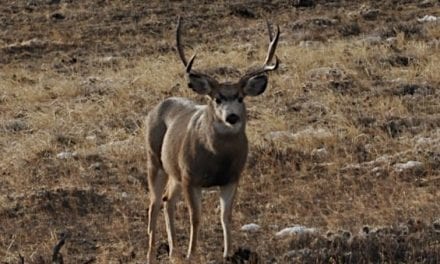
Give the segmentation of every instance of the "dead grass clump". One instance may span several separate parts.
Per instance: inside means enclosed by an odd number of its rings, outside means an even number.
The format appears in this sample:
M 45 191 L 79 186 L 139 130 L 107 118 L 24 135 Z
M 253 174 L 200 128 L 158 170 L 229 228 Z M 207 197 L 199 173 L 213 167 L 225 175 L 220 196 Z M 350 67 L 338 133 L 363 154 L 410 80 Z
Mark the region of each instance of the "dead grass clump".
M 341 35 L 341 36 L 346 37 L 356 36 L 360 35 L 362 31 L 360 25 L 356 22 L 351 22 L 353 23 L 344 24 L 340 26 L 338 30 Z
M 425 37 L 425 31 L 423 25 L 417 22 L 418 21 L 415 21 L 411 22 L 404 22 L 393 24 L 384 28 L 379 31 L 379 33 L 381 37 L 387 39 L 385 38 L 396 37 L 400 32 L 404 32 L 405 36 L 411 39 L 424 39 Z
M 414 228 L 414 220 L 410 220 L 407 224 L 396 226 L 381 228 L 376 228 L 364 227 L 360 233 L 353 236 L 347 231 L 329 232 L 325 237 L 318 234 L 301 234 L 292 239 L 289 246 L 290 250 L 285 256 L 286 260 L 298 262 L 327 262 L 346 263 L 381 262 L 395 261 L 408 262 L 428 261 L 430 263 L 434 263 L 440 259 L 438 254 L 440 249 L 435 241 L 439 240 L 439 235 L 428 225 L 419 220 L 416 228 Z
M 412 64 L 417 62 L 416 58 L 415 58 L 411 56 L 399 54 L 392 54 L 387 58 L 382 61 L 390 64 L 391 66 L 396 67 L 402 66 L 405 67 L 409 66 Z
M 21 119 L 13 119 L 11 120 L 7 120 L 3 125 L 3 130 L 6 132 L 18 133 L 19 132 L 29 130 L 30 128 L 27 122 Z
M 292 23 L 291 27 L 298 41 L 319 41 L 326 42 L 331 39 L 335 36 L 335 32 L 337 32 L 337 27 L 340 23 L 339 18 L 331 18 L 323 16 L 321 17 L 317 17 L 304 19 L 300 19 Z
M 389 117 L 382 126 L 382 127 L 391 137 L 395 137 L 399 136 L 405 132 L 414 134 L 414 135 L 426 130 L 434 129 L 440 127 L 440 118 L 426 116 L 428 117 L 413 117 L 409 118 L 395 117 Z
M 257 16 L 255 12 L 250 8 L 244 5 L 236 5 L 231 7 L 231 14 L 235 16 L 251 19 L 253 19 L 257 18 Z
M 400 84 L 392 91 L 393 95 L 403 96 L 410 95 L 417 95 L 426 96 L 433 95 L 435 94 L 435 90 L 432 86 L 425 84 Z

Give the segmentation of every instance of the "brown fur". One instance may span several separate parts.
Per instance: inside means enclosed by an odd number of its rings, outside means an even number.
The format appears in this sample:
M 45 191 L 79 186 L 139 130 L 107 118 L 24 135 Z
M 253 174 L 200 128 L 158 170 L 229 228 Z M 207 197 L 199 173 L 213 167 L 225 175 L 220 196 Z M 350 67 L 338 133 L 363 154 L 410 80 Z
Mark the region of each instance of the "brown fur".
M 274 55 L 279 35 L 279 27 L 273 39 L 269 29 L 269 37 L 271 41 L 265 63 L 262 67 L 245 75 L 236 83 L 221 83 L 206 74 L 192 70 L 195 55 L 187 62 L 180 41 L 180 20 L 179 18 L 176 37 L 178 53 L 186 69 L 189 87 L 195 92 L 202 95 L 207 95 L 209 101 L 207 105 L 197 105 L 186 98 L 170 98 L 163 101 L 150 112 L 146 120 L 146 135 L 148 162 L 148 181 L 150 192 L 150 201 L 148 226 L 149 240 L 149 247 L 147 255 L 149 264 L 154 261 L 154 251 L 156 223 L 161 204 L 164 201 L 165 220 L 171 257 L 175 243 L 174 216 L 175 203 L 182 192 L 187 204 L 191 223 L 190 240 L 187 256 L 189 259 L 195 252 L 200 222 L 201 206 L 201 188 L 218 186 L 220 190 L 221 220 L 223 229 L 224 245 L 223 257 L 227 257 L 231 246 L 230 225 L 233 203 L 241 173 L 244 167 L 248 152 L 248 141 L 245 133 L 246 123 L 246 109 L 243 99 L 247 96 L 257 96 L 263 93 L 267 87 L 268 79 L 267 72 L 274 70 L 279 66 L 277 57 L 274 65 L 268 65 Z
M 246 160 L 248 148 L 244 125 L 239 133 L 231 135 L 225 135 L 216 133 L 211 124 L 214 117 L 210 106 L 197 106 L 189 100 L 182 98 L 169 98 L 158 105 L 149 114 L 146 121 L 148 125 L 146 133 L 148 159 L 160 161 L 160 166 L 156 169 L 162 169 L 171 177 L 178 182 L 198 187 L 209 187 L 226 185 L 233 182 L 237 182 Z

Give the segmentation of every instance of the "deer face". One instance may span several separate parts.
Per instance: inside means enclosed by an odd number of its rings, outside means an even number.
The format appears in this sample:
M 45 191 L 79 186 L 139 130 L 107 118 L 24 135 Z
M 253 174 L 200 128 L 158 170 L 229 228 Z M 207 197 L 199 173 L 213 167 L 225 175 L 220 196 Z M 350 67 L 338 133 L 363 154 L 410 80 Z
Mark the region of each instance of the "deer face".
M 209 103 L 208 104 L 214 114 L 215 125 L 218 131 L 233 133 L 239 132 L 246 122 L 246 109 L 244 99 L 247 96 L 256 96 L 262 94 L 265 90 L 267 86 L 268 80 L 267 74 L 263 72 L 255 75 L 246 75 L 237 82 L 233 83 L 228 82 L 224 83 L 219 83 L 213 78 L 207 75 L 191 71 L 188 75 L 188 86 L 195 92 L 202 95 L 207 95 L 209 99 Z
M 210 96 L 210 100 L 209 105 L 213 110 L 217 124 L 217 130 L 225 131 L 230 132 L 236 132 L 240 131 L 243 126 L 245 122 L 246 116 L 246 111 L 244 101 L 243 102 L 244 97 L 243 93 L 233 85 L 223 84 L 214 94 Z
M 267 87 L 268 79 L 267 72 L 277 69 L 278 65 L 278 59 L 275 55 L 275 63 L 272 65 L 268 65 L 274 56 L 280 33 L 278 26 L 277 33 L 273 39 L 270 25 L 268 25 L 270 43 L 267 56 L 263 66 L 244 75 L 238 82 L 232 83 L 228 82 L 224 83 L 220 83 L 214 78 L 206 74 L 191 69 L 196 55 L 187 61 L 182 47 L 180 43 L 180 33 L 181 25 L 179 17 L 176 35 L 177 47 L 178 52 L 181 59 L 186 68 L 188 87 L 200 95 L 206 95 L 210 98 L 208 105 L 214 114 L 214 125 L 218 131 L 233 133 L 239 132 L 244 127 L 246 120 L 246 110 L 244 100 L 245 96 L 257 96 L 263 93 Z

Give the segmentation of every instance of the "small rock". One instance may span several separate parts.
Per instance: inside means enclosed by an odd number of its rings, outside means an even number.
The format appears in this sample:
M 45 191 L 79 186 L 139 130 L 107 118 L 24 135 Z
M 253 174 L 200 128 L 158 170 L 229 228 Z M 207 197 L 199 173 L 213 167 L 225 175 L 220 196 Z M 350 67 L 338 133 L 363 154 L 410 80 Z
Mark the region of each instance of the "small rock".
M 315 233 L 317 230 L 314 228 L 308 228 L 304 226 L 298 225 L 294 225 L 294 226 L 286 228 L 283 229 L 275 234 L 276 237 L 282 238 L 288 236 L 300 234 L 311 233 Z
M 418 170 L 423 169 L 423 163 L 418 161 L 409 161 L 405 163 L 398 163 L 394 165 L 394 169 L 399 172 L 402 172 L 410 170 Z
M 96 162 L 92 164 L 89 166 L 89 169 L 100 170 L 102 167 L 102 163 L 100 162 Z
M 440 19 L 440 17 L 438 17 L 430 15 L 425 15 L 425 16 L 421 18 L 417 18 L 417 21 L 420 22 L 435 22 Z
M 388 44 L 392 45 L 396 45 L 398 41 L 397 37 L 389 37 L 385 40 Z
M 253 223 L 251 223 L 249 224 L 244 225 L 239 229 L 242 231 L 249 232 L 253 233 L 259 231 L 261 228 L 261 226 L 257 224 Z
M 6 47 L 4 48 L 13 50 L 16 49 L 25 49 L 39 47 L 44 47 L 49 42 L 36 38 L 32 38 L 34 39 L 25 40 L 21 42 L 17 43 L 13 43 L 6 46 Z
M 107 56 L 101 59 L 103 60 L 101 61 L 106 62 L 111 62 L 117 59 L 113 56 Z
M 112 56 L 108 56 L 100 58 L 99 57 L 98 61 L 105 64 L 116 64 L 120 59 L 120 57 Z
M 77 152 L 71 152 L 65 151 L 67 152 L 61 152 L 56 155 L 57 158 L 62 159 L 69 159 L 77 156 Z
M 266 134 L 265 138 L 271 140 L 282 140 L 291 139 L 295 136 L 294 135 L 292 132 L 286 131 L 273 131 Z
M 86 140 L 92 141 L 96 140 L 97 136 L 96 138 L 96 135 L 88 135 L 87 137 L 86 135 Z
M 374 176 L 381 176 L 383 173 L 383 168 L 379 167 L 375 167 L 370 171 L 374 174 L 376 175 Z

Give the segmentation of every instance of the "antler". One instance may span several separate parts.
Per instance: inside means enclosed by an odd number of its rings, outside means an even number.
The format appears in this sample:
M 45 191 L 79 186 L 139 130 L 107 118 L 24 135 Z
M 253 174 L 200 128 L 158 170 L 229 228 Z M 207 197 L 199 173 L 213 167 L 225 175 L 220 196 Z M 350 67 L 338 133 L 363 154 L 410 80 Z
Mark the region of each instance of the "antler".
M 276 50 L 280 34 L 280 29 L 277 24 L 277 31 L 274 38 L 273 36 L 270 23 L 267 20 L 268 33 L 270 42 L 267 55 L 265 60 L 263 66 L 254 72 L 254 74 L 257 74 L 275 70 L 278 68 L 279 62 L 278 58 L 275 54 L 275 62 L 273 65 L 269 65 L 273 58 Z M 196 56 L 195 53 L 188 62 L 186 58 L 181 43 L 181 18 L 179 15 L 177 23 L 176 36 L 176 40 L 177 50 L 180 58 L 186 68 L 186 72 L 189 73 L 191 72 L 192 65 Z
M 186 68 L 186 71 L 188 74 L 191 70 L 192 65 L 194 60 L 196 56 L 196 54 L 194 54 L 191 58 L 189 62 L 186 59 L 183 48 L 181 44 L 181 37 L 180 39 L 181 33 L 181 18 L 179 15 L 178 19 L 176 33 L 176 43 L 179 56 L 183 63 Z
M 276 38 L 273 38 L 270 23 L 267 21 L 268 32 L 270 41 L 271 41 L 269 46 L 268 51 L 262 70 L 265 72 L 267 71 L 271 71 L 277 69 L 279 62 L 279 61 L 276 55 L 275 58 L 275 62 L 272 66 L 267 64 L 272 60 L 276 50 L 278 41 L 279 40 L 280 30 L 279 26 L 277 24 L 277 31 L 275 37 Z
M 267 25 L 269 38 L 270 42 L 266 58 L 262 67 L 261 67 L 249 72 L 243 76 L 240 80 L 240 82 L 245 83 L 250 78 L 257 75 L 263 74 L 267 72 L 272 71 L 277 69 L 279 65 L 279 61 L 277 56 L 275 54 L 275 62 L 273 65 L 269 65 L 269 64 L 272 60 L 274 56 L 280 34 L 280 29 L 278 25 L 277 26 L 277 31 L 275 37 L 273 37 L 272 32 L 272 30 L 269 22 L 267 21 Z

